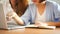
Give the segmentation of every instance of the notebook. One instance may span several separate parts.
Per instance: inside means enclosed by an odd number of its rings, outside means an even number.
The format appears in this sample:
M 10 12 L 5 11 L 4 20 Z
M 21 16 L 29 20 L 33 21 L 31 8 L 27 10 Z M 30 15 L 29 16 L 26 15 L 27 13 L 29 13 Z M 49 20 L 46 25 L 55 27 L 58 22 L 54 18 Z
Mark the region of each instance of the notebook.
M 55 26 L 45 26 L 39 25 L 41 26 L 31 25 L 27 25 L 26 28 L 36 28 L 47 29 L 53 29 L 53 30 L 57 27 Z

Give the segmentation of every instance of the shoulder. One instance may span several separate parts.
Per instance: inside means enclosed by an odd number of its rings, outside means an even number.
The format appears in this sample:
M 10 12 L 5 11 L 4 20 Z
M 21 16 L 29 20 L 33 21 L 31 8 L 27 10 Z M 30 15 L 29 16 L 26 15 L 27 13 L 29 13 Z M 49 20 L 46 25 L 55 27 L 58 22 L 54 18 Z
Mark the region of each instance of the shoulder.
M 46 0 L 48 1 L 45 2 L 49 5 L 55 6 L 55 7 L 59 5 L 59 4 L 53 1 Z
M 35 8 L 34 9 L 34 4 L 29 4 L 27 8 L 26 12 L 31 13 Z
M 27 9 L 32 12 L 33 11 L 34 13 L 36 9 L 36 5 L 32 3 L 31 5 L 30 3 Z
M 27 8 L 28 11 L 31 11 L 33 9 L 34 5 L 35 4 L 29 4 Z
M 35 4 L 31 3 L 33 4 L 29 4 L 29 8 L 31 8 L 35 7 Z

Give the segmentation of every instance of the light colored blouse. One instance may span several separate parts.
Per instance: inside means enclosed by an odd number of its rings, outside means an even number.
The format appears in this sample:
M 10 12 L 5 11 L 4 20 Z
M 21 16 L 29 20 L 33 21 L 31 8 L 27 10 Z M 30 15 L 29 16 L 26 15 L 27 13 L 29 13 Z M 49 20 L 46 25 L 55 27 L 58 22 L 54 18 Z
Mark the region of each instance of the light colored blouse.
M 50 1 L 46 1 L 46 19 L 45 17 L 46 22 L 60 22 L 60 8 L 59 4 L 55 3 L 57 2 Z M 20 17 L 24 22 L 26 26 L 27 24 L 31 23 L 29 24 L 34 24 L 35 22 L 37 11 L 36 12 L 37 8 L 35 4 L 30 4 L 25 13 L 23 13 L 25 14 Z
M 40 22 L 46 22 L 46 21 L 45 17 L 46 19 L 45 15 L 46 13 L 45 9 L 42 15 L 40 15 L 37 7 L 37 12 L 36 16 L 35 23 Z

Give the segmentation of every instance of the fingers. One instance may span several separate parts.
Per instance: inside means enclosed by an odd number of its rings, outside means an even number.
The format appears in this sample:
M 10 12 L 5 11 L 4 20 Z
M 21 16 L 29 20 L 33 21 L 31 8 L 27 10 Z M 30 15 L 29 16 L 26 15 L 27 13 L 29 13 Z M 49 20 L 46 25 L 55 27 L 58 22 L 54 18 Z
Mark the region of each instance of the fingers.
M 9 21 L 13 19 L 13 18 L 17 16 L 17 14 L 15 12 L 11 11 L 12 12 L 8 12 L 6 15 L 6 19 Z
M 36 22 L 35 25 L 38 26 L 48 26 L 48 24 L 44 22 Z
M 12 19 L 12 17 L 8 16 L 6 17 L 7 21 L 11 21 Z
M 12 12 L 8 12 L 6 15 L 6 17 L 7 21 L 11 21 L 12 20 L 12 16 L 13 16 Z

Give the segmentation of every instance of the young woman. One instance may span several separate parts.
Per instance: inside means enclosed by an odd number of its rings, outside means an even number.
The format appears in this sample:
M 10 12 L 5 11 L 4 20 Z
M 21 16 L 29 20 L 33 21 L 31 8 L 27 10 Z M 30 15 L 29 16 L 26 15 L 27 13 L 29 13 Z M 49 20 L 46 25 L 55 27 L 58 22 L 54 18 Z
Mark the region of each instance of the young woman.
M 27 25 L 30 21 L 30 24 L 34 24 L 39 26 L 40 25 L 49 25 L 60 26 L 60 6 L 56 3 L 51 1 L 43 0 L 32 0 L 33 4 L 30 4 L 25 13 L 23 13 L 25 14 L 20 17 L 16 15 L 18 14 L 14 13 L 16 12 L 12 12 L 12 17 L 13 15 L 12 19 L 14 19 L 18 24 L 23 25 Z

